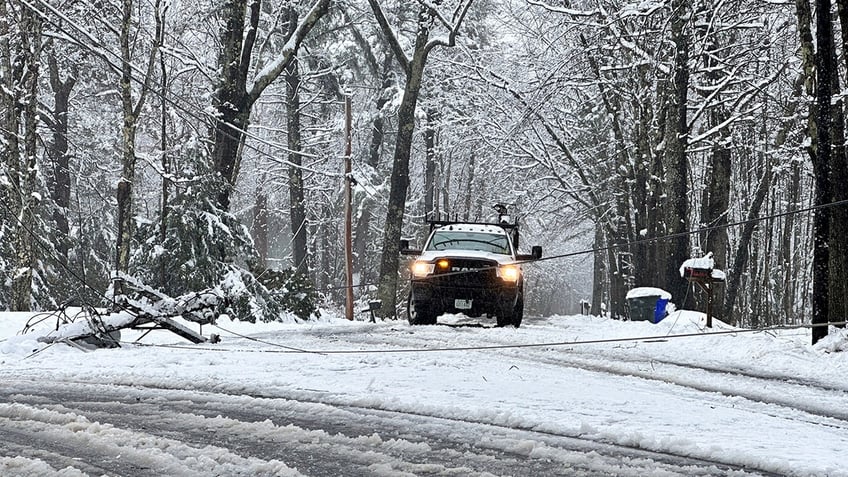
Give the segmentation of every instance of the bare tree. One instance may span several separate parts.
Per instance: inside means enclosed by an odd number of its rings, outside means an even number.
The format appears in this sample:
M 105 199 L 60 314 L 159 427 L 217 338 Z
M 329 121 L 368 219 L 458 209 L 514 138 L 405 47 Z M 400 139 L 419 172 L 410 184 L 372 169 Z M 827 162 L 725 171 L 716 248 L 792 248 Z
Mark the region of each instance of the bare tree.
M 261 0 L 225 0 L 221 9 L 224 22 L 221 38 L 222 49 L 218 63 L 221 70 L 213 100 L 213 105 L 217 112 L 213 135 L 213 166 L 222 181 L 217 203 L 224 210 L 229 210 L 231 195 L 237 181 L 242 151 L 241 147 L 253 106 L 267 87 L 282 74 L 291 62 L 304 39 L 321 18 L 328 12 L 331 0 L 316 0 L 306 15 L 291 28 L 285 42 L 285 47 L 272 59 L 266 63 L 251 77 L 253 54 L 259 30 Z
M 20 15 L 20 38 L 21 96 L 18 103 L 13 106 L 13 114 L 22 113 L 23 139 L 23 149 L 24 155 L 12 177 L 13 193 L 16 197 L 15 203 L 18 207 L 17 213 L 16 254 L 16 267 L 12 281 L 11 309 L 17 311 L 30 311 L 32 304 L 32 287 L 34 271 L 36 264 L 36 238 L 33 231 L 38 203 L 36 190 L 37 182 L 37 161 L 38 87 L 42 46 L 42 21 L 39 13 L 26 6 L 21 6 Z M 17 129 L 11 132 L 17 135 Z
M 833 75 L 838 74 L 835 56 L 832 21 L 829 13 L 832 5 L 830 0 L 816 0 L 816 46 L 816 113 L 817 127 L 815 156 L 813 162 L 815 181 L 815 204 L 818 208 L 814 213 L 814 225 L 813 298 L 813 310 L 812 323 L 819 326 L 812 329 L 812 344 L 829 334 L 827 326 L 820 326 L 829 320 L 829 266 L 830 256 L 829 243 L 831 220 L 831 212 L 825 208 L 832 202 L 831 163 L 834 151 L 832 142 L 833 118 L 832 98 L 833 94 Z
M 670 291 L 673 296 L 682 299 L 686 294 L 687 283 L 679 276 L 678 268 L 689 256 L 689 217 L 688 186 L 689 176 L 686 150 L 689 132 L 687 116 L 689 81 L 689 31 L 688 24 L 691 18 L 692 10 L 689 0 L 672 0 L 670 24 L 671 36 L 670 40 L 674 48 L 673 73 L 667 85 L 667 104 L 662 156 L 665 182 L 664 187 L 666 200 L 663 205 L 665 233 L 671 237 L 665 243 L 665 253 L 663 257 L 664 268 L 660 277 L 660 286 Z
M 52 140 L 47 150 L 47 155 L 51 163 L 50 194 L 56 208 L 53 215 L 59 235 L 56 247 L 62 261 L 67 265 L 68 259 L 70 227 L 68 216 L 71 198 L 70 155 L 68 149 L 68 130 L 70 96 L 77 81 L 77 65 L 72 66 L 64 79 L 61 76 L 55 52 L 51 51 L 47 56 L 48 62 L 50 84 L 53 92 L 53 108 L 45 118 L 45 122 L 52 132 Z
M 383 239 L 382 256 L 380 271 L 380 282 L 378 294 L 383 303 L 381 314 L 385 317 L 394 317 L 396 313 L 399 254 L 399 247 L 409 181 L 409 167 L 415 121 L 415 111 L 423 78 L 424 70 L 428 56 L 433 49 L 439 46 L 451 47 L 455 45 L 456 37 L 473 0 L 463 0 L 458 3 L 450 20 L 444 17 L 429 3 L 422 1 L 418 11 L 416 33 L 411 57 L 407 57 L 395 32 L 390 25 L 377 0 L 369 0 L 372 9 L 397 62 L 401 65 L 406 75 L 406 79 L 403 97 L 398 110 L 398 130 L 392 170 L 387 214 Z M 443 38 L 430 39 L 431 28 L 437 20 L 448 30 L 447 37 Z
M 162 13 L 159 0 L 153 4 L 156 30 L 147 61 L 146 68 L 141 79 L 137 78 L 132 55 L 131 40 L 133 36 L 133 0 L 123 0 L 119 39 L 121 58 L 119 87 L 123 114 L 122 136 L 121 173 L 117 188 L 117 232 L 116 255 L 114 269 L 117 273 L 128 273 L 134 227 L 133 208 L 136 162 L 136 134 L 140 115 L 151 86 L 153 71 L 163 36 Z M 115 282 L 115 294 L 120 295 L 124 293 L 123 283 L 120 279 Z M 137 99 L 134 99 L 133 81 L 139 81 L 141 85 Z

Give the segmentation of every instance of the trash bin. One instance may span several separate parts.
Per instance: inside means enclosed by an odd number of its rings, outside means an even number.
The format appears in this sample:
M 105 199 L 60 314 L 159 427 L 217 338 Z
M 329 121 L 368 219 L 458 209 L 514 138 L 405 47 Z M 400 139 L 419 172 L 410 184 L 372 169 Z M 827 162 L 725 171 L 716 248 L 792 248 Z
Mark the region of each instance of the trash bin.
M 632 321 L 649 321 L 653 323 L 657 323 L 667 316 L 666 307 L 672 295 L 668 292 L 659 288 L 647 287 L 633 288 L 627 293 L 626 297 L 629 319 Z

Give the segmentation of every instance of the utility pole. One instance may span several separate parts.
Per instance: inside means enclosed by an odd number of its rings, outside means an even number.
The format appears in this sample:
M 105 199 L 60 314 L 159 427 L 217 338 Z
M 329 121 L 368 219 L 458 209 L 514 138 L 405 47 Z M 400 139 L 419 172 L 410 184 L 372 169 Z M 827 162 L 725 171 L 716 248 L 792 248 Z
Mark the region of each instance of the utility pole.
M 354 300 L 353 291 L 353 262 L 352 239 L 352 179 L 351 175 L 352 169 L 351 163 L 352 145 L 352 118 L 351 95 L 349 93 L 345 95 L 345 139 L 344 174 L 345 216 L 344 237 L 346 282 L 346 300 L 345 315 L 348 320 L 354 320 L 354 315 L 353 304 Z

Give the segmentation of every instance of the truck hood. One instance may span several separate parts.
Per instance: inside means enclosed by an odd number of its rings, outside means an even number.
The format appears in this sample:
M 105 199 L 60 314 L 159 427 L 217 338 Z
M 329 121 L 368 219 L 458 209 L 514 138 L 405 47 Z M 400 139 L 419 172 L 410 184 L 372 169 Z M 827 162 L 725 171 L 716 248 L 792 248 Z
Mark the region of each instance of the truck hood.
M 489 252 L 469 250 L 435 250 L 433 251 L 425 251 L 416 259 L 431 262 L 441 258 L 461 258 L 482 259 L 494 261 L 500 264 L 508 264 L 516 261 L 511 255 L 497 254 Z

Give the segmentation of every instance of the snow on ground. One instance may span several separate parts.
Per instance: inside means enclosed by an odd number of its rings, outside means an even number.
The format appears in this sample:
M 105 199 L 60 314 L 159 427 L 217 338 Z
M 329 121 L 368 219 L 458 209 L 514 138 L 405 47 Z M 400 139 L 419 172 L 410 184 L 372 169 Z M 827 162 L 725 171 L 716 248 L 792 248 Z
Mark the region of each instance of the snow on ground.
M 47 346 L 36 339 L 54 328 L 56 320 L 46 320 L 25 336 L 17 335 L 31 315 L 10 313 L 0 314 L 0 386 L 13 379 L 58 380 L 217 391 L 409 412 L 545 432 L 726 463 L 783 475 L 848 476 L 844 465 L 848 447 L 848 332 L 837 330 L 816 347 L 809 346 L 810 332 L 804 329 L 749 333 L 718 322 L 712 330 L 703 328 L 703 315 L 677 311 L 660 323 L 624 322 L 588 316 L 559 316 L 527 320 L 520 329 L 462 326 L 479 322 L 459 315 L 441 317 L 440 321 L 460 326 L 408 326 L 404 321 L 350 322 L 331 316 L 320 321 L 297 324 L 250 324 L 223 320 L 217 326 L 204 326 L 203 334 L 220 333 L 222 343 L 192 345 L 164 331 L 144 338 L 144 346 L 131 344 L 138 332 L 123 332 L 123 347 L 87 352 L 62 344 Z M 550 451 L 541 442 L 504 442 L 502 446 L 536 456 Z M 0 469 L 38 468 L 43 463 L 28 459 L 0 457 Z M 122 437 L 116 429 L 106 429 L 112 439 L 130 446 L 131 436 Z M 2 404 L 0 418 L 25 411 Z

